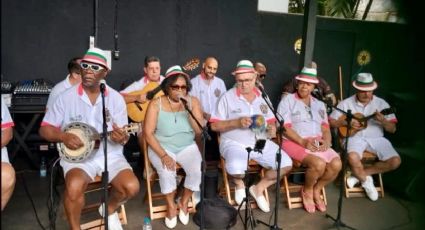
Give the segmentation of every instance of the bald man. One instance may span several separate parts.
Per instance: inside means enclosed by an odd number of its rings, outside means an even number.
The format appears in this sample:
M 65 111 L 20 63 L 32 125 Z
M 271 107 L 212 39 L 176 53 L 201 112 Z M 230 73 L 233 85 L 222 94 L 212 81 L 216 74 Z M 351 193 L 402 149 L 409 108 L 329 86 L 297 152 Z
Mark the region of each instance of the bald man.
M 192 85 L 192 89 L 190 92 L 191 95 L 198 98 L 201 103 L 204 118 L 207 122 L 209 120 L 216 107 L 219 98 L 227 91 L 224 81 L 218 77 L 216 75 L 218 68 L 218 62 L 216 58 L 212 57 L 207 57 L 204 61 L 202 65 L 202 69 L 200 74 L 199 74 L 191 80 Z M 219 161 L 220 157 L 219 153 L 216 133 L 209 130 L 212 140 L 206 142 L 206 150 L 205 155 L 206 161 Z

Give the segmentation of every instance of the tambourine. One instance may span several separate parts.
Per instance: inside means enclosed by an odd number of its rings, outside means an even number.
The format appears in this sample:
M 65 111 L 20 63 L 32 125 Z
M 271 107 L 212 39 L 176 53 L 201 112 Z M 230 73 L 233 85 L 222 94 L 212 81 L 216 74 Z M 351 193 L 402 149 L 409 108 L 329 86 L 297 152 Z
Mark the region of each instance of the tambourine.
M 253 115 L 252 117 L 251 115 L 252 123 L 249 127 L 254 133 L 258 133 L 265 132 L 266 130 L 267 124 L 265 119 L 264 116 L 260 115 Z

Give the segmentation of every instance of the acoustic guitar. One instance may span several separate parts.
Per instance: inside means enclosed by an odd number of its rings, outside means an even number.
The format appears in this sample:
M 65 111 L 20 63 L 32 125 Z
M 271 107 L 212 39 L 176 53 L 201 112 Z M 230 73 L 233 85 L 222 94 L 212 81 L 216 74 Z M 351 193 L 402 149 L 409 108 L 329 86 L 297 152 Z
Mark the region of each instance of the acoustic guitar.
M 355 128 L 351 127 L 350 131 L 348 133 L 349 136 L 352 136 L 362 129 L 366 128 L 367 126 L 367 122 L 369 119 L 374 117 L 376 113 L 374 113 L 368 116 L 364 116 L 364 115 L 360 113 L 357 113 L 353 114 L 353 119 L 355 119 L 359 121 L 361 125 L 361 127 L 359 128 Z M 346 137 L 347 135 L 347 126 L 342 126 L 338 128 L 338 130 L 340 137 Z M 382 109 L 384 110 L 380 111 L 380 113 L 382 113 L 384 115 L 395 113 L 395 109 L 393 108 Z M 346 119 L 346 115 L 342 115 L 338 120 L 344 120 Z
M 129 95 L 137 95 L 146 94 L 147 101 L 143 103 L 137 102 L 127 103 L 127 110 L 128 116 L 132 121 L 137 122 L 142 122 L 145 117 L 146 111 L 151 100 L 160 96 L 164 95 L 158 82 L 150 82 L 141 90 L 134 91 L 129 93 Z M 194 70 L 199 66 L 200 60 L 197 58 L 191 58 L 186 64 L 182 66 L 183 70 L 188 71 Z

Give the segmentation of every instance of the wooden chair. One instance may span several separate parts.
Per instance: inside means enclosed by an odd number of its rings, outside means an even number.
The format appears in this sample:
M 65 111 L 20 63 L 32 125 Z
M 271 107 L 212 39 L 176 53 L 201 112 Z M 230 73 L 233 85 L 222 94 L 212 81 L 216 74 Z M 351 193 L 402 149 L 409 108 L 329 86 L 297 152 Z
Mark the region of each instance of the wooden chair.
M 86 205 L 83 207 L 81 215 L 83 220 L 88 218 L 83 218 L 86 215 L 90 213 L 95 213 L 97 214 L 92 215 L 97 217 L 97 219 L 91 220 L 87 222 L 81 224 L 80 226 L 82 230 L 88 229 L 92 229 L 96 227 L 99 227 L 104 225 L 104 220 L 100 215 L 98 212 L 98 208 L 99 208 L 101 204 L 100 202 L 94 203 L 89 203 L 88 204 L 87 199 L 90 194 L 94 194 L 95 192 L 99 193 L 95 195 L 97 195 L 101 194 L 103 188 L 102 187 L 101 177 L 100 176 L 96 176 L 94 181 L 90 183 L 89 184 L 85 192 L 86 198 Z M 127 223 L 127 218 L 125 209 L 124 204 L 122 204 L 118 211 L 118 215 L 122 225 L 126 225 Z M 110 184 L 109 187 L 110 189 Z
M 283 177 L 281 185 L 281 190 L 285 195 L 285 199 L 284 199 L 289 210 L 290 209 L 303 207 L 302 197 L 301 192 L 301 190 L 303 186 L 302 184 L 293 182 L 288 180 L 288 174 L 287 174 L 283 176 Z M 304 167 L 303 168 L 300 162 L 298 162 L 294 161 L 293 167 L 289 175 L 305 175 L 305 171 L 306 171 Z M 327 201 L 325 188 L 323 188 L 321 192 L 322 199 L 324 200 L 325 205 L 327 205 Z
M 347 187 L 347 179 L 352 173 L 349 167 L 344 175 L 345 193 L 346 198 L 353 197 L 365 197 L 366 195 L 364 190 L 360 183 L 356 185 L 352 188 Z M 378 160 L 377 156 L 373 153 L 366 151 L 363 153 L 362 164 L 365 166 L 370 165 L 377 161 Z M 384 197 L 384 190 L 382 177 L 381 173 L 379 174 L 373 176 L 375 176 L 374 181 L 377 192 L 380 197 Z
M 233 206 L 238 207 L 238 205 L 234 199 L 234 194 L 235 188 L 234 186 L 230 186 L 228 173 L 226 172 L 225 165 L 225 160 L 221 157 L 220 163 L 220 167 L 222 172 L 223 178 L 223 185 L 220 189 L 220 195 L 225 197 L 226 200 Z M 258 174 L 262 177 L 264 177 L 265 171 L 256 161 L 250 159 L 248 169 L 248 174 Z M 256 208 L 257 206 L 255 202 L 255 199 L 251 199 L 251 206 L 252 208 Z M 264 193 L 265 198 L 269 203 L 269 200 L 267 188 Z
M 148 204 L 148 210 L 151 220 L 162 218 L 166 217 L 167 207 L 165 200 L 165 195 L 160 192 L 154 192 L 155 182 L 158 182 L 159 180 L 158 176 L 155 170 L 151 164 L 149 160 L 147 151 L 148 149 L 147 142 L 143 140 L 143 147 L 144 167 L 144 171 L 146 183 L 146 191 L 144 199 Z M 189 213 L 193 213 L 197 211 L 196 210 L 193 202 L 194 200 L 194 195 L 192 195 L 192 198 L 188 205 L 188 209 Z M 177 164 L 177 169 L 178 175 L 184 177 L 184 172 L 180 165 Z

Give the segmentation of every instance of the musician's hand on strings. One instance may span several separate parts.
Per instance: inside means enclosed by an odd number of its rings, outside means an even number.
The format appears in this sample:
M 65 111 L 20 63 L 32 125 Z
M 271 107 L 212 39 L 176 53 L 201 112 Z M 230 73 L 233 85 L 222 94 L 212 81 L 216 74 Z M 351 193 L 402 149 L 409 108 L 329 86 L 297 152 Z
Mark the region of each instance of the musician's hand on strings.
M 145 103 L 147 99 L 146 96 L 148 94 L 139 94 L 141 95 L 137 95 L 137 97 L 136 101 L 140 103 Z
M 122 145 L 125 145 L 127 142 L 129 138 L 129 137 L 125 131 L 121 128 L 120 128 L 114 123 L 112 127 L 113 127 L 113 131 L 111 132 L 110 139 L 113 141 Z
M 175 170 L 176 166 L 176 164 L 175 160 L 168 155 L 169 154 L 165 154 L 161 157 L 160 158 L 162 163 L 164 167 L 168 169 L 169 170 Z
M 356 119 L 352 119 L 351 122 L 351 127 L 355 129 L 360 129 L 362 128 L 362 124 Z
M 64 143 L 66 147 L 72 150 L 75 150 L 80 148 L 84 146 L 84 144 L 80 138 L 76 135 L 68 132 L 63 134 L 62 142 Z
M 378 120 L 378 123 L 383 124 L 385 120 L 386 120 L 384 115 L 377 110 L 376 109 L 375 116 L 376 117 L 374 117 L 377 122 Z

